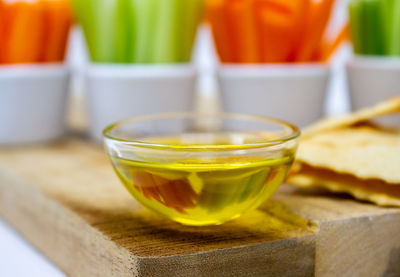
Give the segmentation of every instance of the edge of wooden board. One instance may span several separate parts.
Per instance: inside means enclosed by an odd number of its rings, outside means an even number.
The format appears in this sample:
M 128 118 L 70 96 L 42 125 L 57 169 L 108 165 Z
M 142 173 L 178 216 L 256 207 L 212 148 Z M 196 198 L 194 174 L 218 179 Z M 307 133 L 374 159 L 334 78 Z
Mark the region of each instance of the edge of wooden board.
M 114 243 L 67 208 L 56 201 L 49 198 L 17 176 L 5 170 L 0 167 L 0 215 L 39 250 L 66 273 L 71 276 L 165 276 L 169 275 L 178 276 L 283 276 L 313 276 L 315 267 L 315 241 L 313 235 L 308 235 L 298 238 L 294 238 L 238 247 L 201 252 L 195 254 L 148 258 L 137 257 L 126 249 Z M 66 225 L 71 228 L 65 229 L 59 227 Z M 54 248 L 60 249 L 54 254 Z M 244 253 L 242 248 L 246 248 Z
M 105 158 L 100 150 L 90 148 L 85 152 L 89 144 L 79 141 L 73 141 L 53 147 L 19 149 L 16 156 L 13 150 L 4 155 L 0 169 L 0 215 L 59 267 L 70 276 L 212 276 L 366 276 L 400 276 L 400 209 L 381 208 L 344 197 L 295 190 L 284 185 L 274 197 L 259 209 L 258 214 L 263 214 L 250 224 L 261 225 L 267 220 L 277 221 L 284 226 L 290 226 L 282 236 L 281 228 L 275 228 L 271 236 L 264 240 L 264 236 L 272 231 L 271 226 L 266 223 L 267 232 L 261 232 L 262 240 L 249 240 L 241 247 L 241 240 L 231 244 L 231 239 L 239 238 L 226 236 L 225 231 L 240 225 L 227 223 L 214 238 L 218 243 L 209 248 L 196 247 L 198 242 L 202 243 L 203 230 L 190 245 L 183 239 L 173 249 L 162 253 L 181 253 L 174 255 L 161 255 L 157 251 L 163 244 L 159 244 L 152 248 L 152 256 L 146 256 L 146 252 L 135 251 L 135 238 L 130 232 L 137 222 L 132 222 L 132 216 L 113 218 L 135 203 L 122 189 L 116 194 L 107 195 L 113 190 L 112 184 L 106 190 L 107 213 L 110 207 L 114 208 L 114 196 L 123 202 L 116 211 L 98 220 L 100 210 L 90 203 L 88 211 L 78 206 L 83 200 L 94 200 L 98 195 L 88 194 L 105 178 L 110 182 L 117 182 L 110 167 L 101 159 Z M 65 189 L 70 184 L 81 185 L 78 178 L 71 173 L 89 165 L 89 175 L 97 178 L 85 178 L 86 186 L 94 182 L 88 191 L 72 190 L 73 197 L 62 198 L 71 191 L 65 190 L 58 194 L 58 189 Z M 135 218 L 142 220 L 141 231 L 147 232 L 162 225 L 171 223 L 153 218 L 150 212 Z M 160 234 L 168 236 L 179 230 L 172 226 L 166 233 Z M 247 227 L 252 215 L 247 215 L 241 226 Z M 54 160 L 65 159 L 61 171 Z M 48 169 L 51 174 L 44 176 L 39 171 Z M 85 160 L 75 165 L 76 155 Z M 62 179 L 58 186 L 54 186 L 54 178 Z M 118 239 L 111 232 L 116 229 L 120 231 Z M 190 251 L 177 251 L 184 244 Z M 40 167 L 30 161 L 42 160 Z M 118 221 L 116 225 L 110 225 L 109 219 Z M 307 222 L 316 224 L 308 230 Z M 229 242 L 224 244 L 219 243 L 220 238 Z M 167 243 L 177 242 L 175 237 Z M 91 166 L 92 160 L 96 160 L 96 164 Z M 250 227 L 250 232 L 258 230 Z M 196 233 L 189 233 L 188 238 Z

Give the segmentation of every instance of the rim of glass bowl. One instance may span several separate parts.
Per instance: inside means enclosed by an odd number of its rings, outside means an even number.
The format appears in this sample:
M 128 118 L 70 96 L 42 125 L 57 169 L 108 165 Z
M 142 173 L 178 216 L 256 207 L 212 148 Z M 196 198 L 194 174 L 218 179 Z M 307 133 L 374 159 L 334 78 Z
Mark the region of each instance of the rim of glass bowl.
M 243 114 L 227 113 L 198 113 L 196 112 L 190 113 L 181 112 L 183 113 L 167 113 L 150 115 L 131 118 L 119 121 L 109 125 L 103 131 L 104 138 L 120 143 L 131 146 L 155 149 L 197 151 L 223 151 L 247 149 L 270 147 L 286 143 L 299 137 L 301 133 L 298 127 L 283 120 L 270 117 Z M 183 145 L 165 144 L 146 142 L 138 140 L 132 140 L 121 138 L 112 134 L 112 131 L 123 125 L 155 120 L 178 119 L 189 119 L 200 118 L 204 119 L 205 117 L 214 118 L 240 120 L 248 120 L 270 122 L 287 128 L 291 130 L 291 133 L 278 139 L 268 140 L 264 142 L 254 143 L 234 144 L 216 145 L 209 144 L 193 145 Z

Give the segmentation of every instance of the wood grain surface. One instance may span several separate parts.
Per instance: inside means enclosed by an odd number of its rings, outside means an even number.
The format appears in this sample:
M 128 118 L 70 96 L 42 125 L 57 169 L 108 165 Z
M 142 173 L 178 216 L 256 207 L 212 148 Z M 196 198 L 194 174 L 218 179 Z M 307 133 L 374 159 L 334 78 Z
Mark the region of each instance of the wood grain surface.
M 343 195 L 335 195 L 322 191 L 304 191 L 284 185 L 274 197 L 257 210 L 231 222 L 219 226 L 205 227 L 185 227 L 158 216 L 142 208 L 125 190 L 117 178 L 102 148 L 74 138 L 49 146 L 0 149 L 0 215 L 59 267 L 70 276 L 400 276 L 400 209 L 390 208 L 380 208 L 370 204 L 355 201 Z

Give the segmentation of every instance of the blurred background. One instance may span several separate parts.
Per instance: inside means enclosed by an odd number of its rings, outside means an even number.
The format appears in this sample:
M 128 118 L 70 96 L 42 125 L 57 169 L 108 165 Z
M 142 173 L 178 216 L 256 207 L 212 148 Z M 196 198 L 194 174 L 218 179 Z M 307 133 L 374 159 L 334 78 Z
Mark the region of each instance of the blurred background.
M 199 78 L 197 86 L 197 90 L 204 98 L 216 98 L 218 93 L 219 88 L 216 76 L 216 71 L 219 61 L 209 24 L 201 23 L 195 43 L 193 54 L 193 61 L 199 71 Z M 326 111 L 327 115 L 341 114 L 349 111 L 350 107 L 344 69 L 344 64 L 352 54 L 352 46 L 348 43 L 342 45 L 334 55 L 330 61 L 333 67 L 333 76 L 330 82 L 328 96 L 326 100 Z M 90 60 L 87 48 L 85 44 L 81 26 L 75 26 L 72 31 L 67 53 L 67 61 L 70 65 L 72 69 L 74 77 L 72 83 L 72 91 L 78 99 L 83 95 L 84 87 L 84 76 L 82 73 Z M 347 7 L 349 0 L 336 0 L 334 6 L 333 13 L 326 31 L 332 36 L 348 21 L 348 12 Z

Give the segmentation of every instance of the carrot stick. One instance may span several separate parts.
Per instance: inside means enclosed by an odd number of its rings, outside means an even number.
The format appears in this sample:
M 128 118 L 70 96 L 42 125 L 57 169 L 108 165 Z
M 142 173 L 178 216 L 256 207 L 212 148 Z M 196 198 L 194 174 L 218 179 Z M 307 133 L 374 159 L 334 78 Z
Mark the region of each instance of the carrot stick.
M 291 54 L 289 58 L 289 62 L 295 62 L 298 49 L 302 42 L 304 35 L 304 31 L 307 25 L 307 21 L 306 19 L 308 11 L 309 11 L 311 2 L 308 0 L 304 0 L 302 4 L 302 8 L 299 12 L 298 17 L 298 21 L 296 25 L 294 27 L 294 33 L 295 33 L 293 45 Z
M 7 4 L 5 3 L 3 11 L 4 11 L 4 27 L 5 29 L 3 41 L 3 56 L 2 61 L 5 63 L 30 63 L 39 61 L 41 52 L 43 30 L 42 13 L 42 7 L 36 3 L 16 2 L 17 3 Z
M 239 47 L 240 42 L 241 38 L 238 34 L 237 31 L 237 26 L 241 24 L 238 20 L 238 14 L 240 13 L 240 9 L 238 12 L 236 4 L 235 6 L 234 3 L 236 2 L 230 1 L 229 0 L 225 2 L 224 12 L 223 16 L 225 17 L 225 22 L 228 34 L 229 34 L 230 42 L 230 46 L 232 50 L 232 62 L 236 63 L 240 62 L 239 55 L 240 50 Z
M 292 53 L 297 36 L 297 27 L 301 22 L 306 4 L 305 0 L 280 1 L 278 0 L 254 0 L 254 11 L 257 27 L 261 40 L 262 62 L 288 62 L 291 54 Z
M 65 53 L 68 37 L 69 32 L 72 22 L 72 14 L 70 9 L 69 2 L 65 0 L 52 1 L 46 0 L 42 0 L 44 8 L 44 33 L 43 46 L 42 50 L 41 60 L 47 62 L 56 62 L 64 60 Z
M 269 7 L 269 1 L 257 0 L 259 1 L 255 1 L 255 15 L 258 33 L 260 37 L 262 62 L 284 62 L 289 57 L 290 51 L 290 42 L 292 34 L 288 17 L 290 17 L 290 10 L 287 10 L 285 6 L 279 7 L 278 5 L 276 9 Z
M 228 21 L 229 26 L 233 31 L 230 36 L 233 36 L 235 48 L 235 61 L 242 63 L 255 63 L 260 61 L 260 51 L 259 47 L 260 45 L 258 41 L 259 38 L 256 33 L 256 29 L 255 20 L 253 14 L 253 1 L 243 0 L 232 0 L 228 6 L 227 5 Z
M 300 46 L 295 56 L 295 60 L 299 62 L 303 62 L 311 60 L 313 54 L 317 48 L 323 36 L 325 30 L 329 21 L 329 19 L 335 0 L 321 0 L 320 2 L 316 2 L 312 0 L 309 0 L 309 10 L 307 15 L 306 20 L 303 36 L 303 40 L 300 42 Z
M 224 0 L 209 0 L 207 3 L 207 17 L 210 24 L 213 35 L 216 48 L 221 61 L 226 63 L 234 61 L 234 52 L 232 43 L 231 38 L 231 34 L 228 29 L 228 24 L 227 26 L 226 19 L 225 8 L 229 3 Z
M 327 62 L 333 55 L 336 51 L 344 42 L 348 41 L 350 37 L 350 33 L 349 26 L 347 23 L 340 31 L 336 37 L 332 42 L 322 42 L 317 58 L 318 56 L 317 60 L 324 62 Z
M 4 18 L 6 14 L 5 11 L 4 4 L 2 0 L 0 0 L 0 37 L 1 41 L 4 41 L 5 36 L 4 31 L 5 25 Z M 1 43 L 0 41 L 0 64 L 2 64 L 3 56 L 2 58 L 3 54 L 4 43 Z

